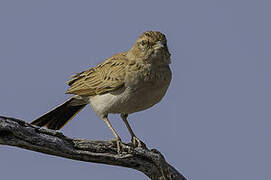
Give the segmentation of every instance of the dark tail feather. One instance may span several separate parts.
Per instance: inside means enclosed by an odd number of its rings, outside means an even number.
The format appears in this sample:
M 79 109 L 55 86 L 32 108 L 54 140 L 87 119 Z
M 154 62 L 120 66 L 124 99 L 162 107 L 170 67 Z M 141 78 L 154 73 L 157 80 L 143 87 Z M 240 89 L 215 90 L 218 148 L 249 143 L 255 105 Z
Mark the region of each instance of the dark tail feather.
M 81 104 L 77 102 L 77 103 L 74 101 L 83 101 L 73 98 L 70 99 L 64 103 L 58 106 L 54 109 L 43 115 L 37 119 L 31 122 L 31 124 L 39 126 L 46 126 L 50 129 L 56 130 L 60 129 L 70 120 L 85 107 L 86 104 Z

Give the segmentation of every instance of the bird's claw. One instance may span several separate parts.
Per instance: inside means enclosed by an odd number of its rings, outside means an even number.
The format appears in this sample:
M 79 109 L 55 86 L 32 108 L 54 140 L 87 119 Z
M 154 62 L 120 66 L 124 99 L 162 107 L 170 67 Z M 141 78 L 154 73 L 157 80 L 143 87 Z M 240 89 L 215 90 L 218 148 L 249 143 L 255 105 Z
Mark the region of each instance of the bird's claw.
M 111 140 L 111 142 L 116 143 L 117 149 L 118 154 L 121 154 L 123 146 L 123 144 L 120 138 L 115 138 Z
M 131 142 L 132 140 L 132 143 L 135 147 L 146 148 L 146 147 L 145 143 L 140 140 L 140 139 L 135 136 L 133 136 Z

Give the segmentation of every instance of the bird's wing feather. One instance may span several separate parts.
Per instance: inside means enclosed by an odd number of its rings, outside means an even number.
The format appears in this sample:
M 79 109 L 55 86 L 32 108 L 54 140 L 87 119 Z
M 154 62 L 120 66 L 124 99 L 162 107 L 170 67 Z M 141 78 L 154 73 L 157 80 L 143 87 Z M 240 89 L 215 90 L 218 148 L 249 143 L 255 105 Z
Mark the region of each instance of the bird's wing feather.
M 68 94 L 85 95 L 89 96 L 111 92 L 124 86 L 124 80 L 125 76 L 126 68 L 128 61 L 126 57 L 126 53 L 121 53 L 116 55 L 115 55 L 105 61 L 97 66 L 98 67 L 91 68 L 87 70 L 80 73 L 74 74 L 76 75 L 71 76 L 70 80 L 67 82 L 70 87 L 67 91 L 66 93 Z

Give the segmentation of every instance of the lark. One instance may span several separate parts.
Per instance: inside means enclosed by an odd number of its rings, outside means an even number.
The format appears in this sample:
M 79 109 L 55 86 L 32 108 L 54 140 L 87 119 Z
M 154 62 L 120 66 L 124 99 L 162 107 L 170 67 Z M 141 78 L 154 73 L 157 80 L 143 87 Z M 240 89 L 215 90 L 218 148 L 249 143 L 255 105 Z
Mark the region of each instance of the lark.
M 96 66 L 85 71 L 73 75 L 67 83 L 70 87 L 65 93 L 74 95 L 70 99 L 33 121 L 32 125 L 45 126 L 50 129 L 56 130 L 60 129 L 89 103 L 99 117 L 103 119 L 114 135 L 114 141 L 116 141 L 119 149 L 119 144 L 122 143 L 118 134 L 112 126 L 108 118 L 109 113 L 120 114 L 121 118 L 125 124 L 132 138 L 131 142 L 136 147 L 141 147 L 145 145 L 134 133 L 127 120 L 128 115 L 137 112 L 142 111 L 151 107 L 161 101 L 165 94 L 168 88 L 172 78 L 172 74 L 169 65 L 171 63 L 170 56 L 165 35 L 157 31 L 146 31 L 136 41 L 133 47 L 128 51 L 114 55 Z

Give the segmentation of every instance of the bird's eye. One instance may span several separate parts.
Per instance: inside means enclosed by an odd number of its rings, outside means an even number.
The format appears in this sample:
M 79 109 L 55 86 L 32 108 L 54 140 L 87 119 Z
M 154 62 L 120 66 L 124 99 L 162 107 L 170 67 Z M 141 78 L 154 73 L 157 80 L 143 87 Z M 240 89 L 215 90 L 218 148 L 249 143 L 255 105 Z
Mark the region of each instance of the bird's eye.
M 143 46 L 144 46 L 148 43 L 144 40 L 143 40 L 139 43 Z

